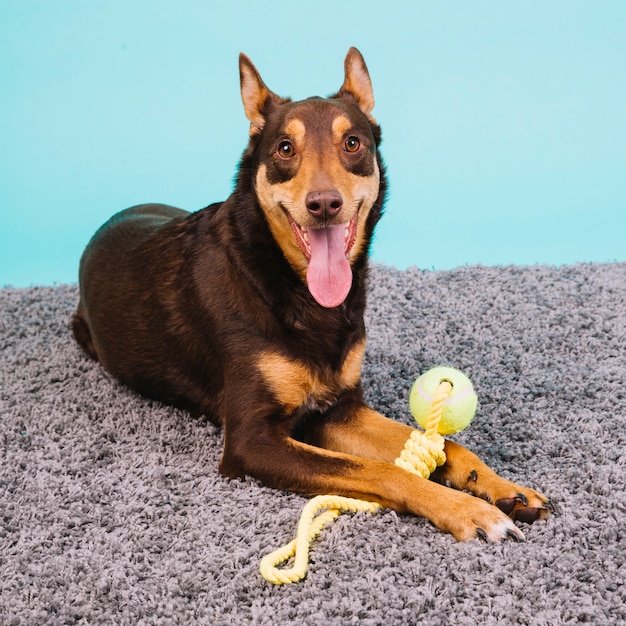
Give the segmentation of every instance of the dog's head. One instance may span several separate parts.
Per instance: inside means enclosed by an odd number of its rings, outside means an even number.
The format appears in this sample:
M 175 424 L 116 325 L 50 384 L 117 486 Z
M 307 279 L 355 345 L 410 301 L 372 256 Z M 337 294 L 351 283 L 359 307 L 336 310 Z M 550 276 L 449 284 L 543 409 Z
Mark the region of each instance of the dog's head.
M 241 93 L 245 111 L 250 123 L 250 144 L 242 163 L 251 173 L 253 190 L 274 238 L 289 263 L 307 285 L 311 294 L 320 305 L 329 308 L 339 306 L 350 293 L 354 265 L 367 254 L 373 229 L 380 216 L 384 199 L 384 171 L 379 154 L 380 130 L 371 114 L 374 102 L 369 74 L 362 55 L 352 47 L 345 58 L 345 79 L 338 93 L 327 99 L 316 97 L 296 102 L 278 96 L 267 88 L 253 64 L 244 54 L 240 56 Z

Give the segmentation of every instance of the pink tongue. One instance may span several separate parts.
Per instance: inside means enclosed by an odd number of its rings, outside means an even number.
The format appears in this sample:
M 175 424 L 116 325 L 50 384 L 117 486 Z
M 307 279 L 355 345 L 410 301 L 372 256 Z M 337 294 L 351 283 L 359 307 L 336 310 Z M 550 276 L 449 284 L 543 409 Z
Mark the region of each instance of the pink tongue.
M 338 306 L 343 303 L 349 292 L 352 284 L 352 272 L 345 250 L 345 224 L 317 229 L 309 229 L 308 233 L 311 255 L 307 271 L 307 284 L 310 292 L 318 303 L 324 307 L 331 308 Z

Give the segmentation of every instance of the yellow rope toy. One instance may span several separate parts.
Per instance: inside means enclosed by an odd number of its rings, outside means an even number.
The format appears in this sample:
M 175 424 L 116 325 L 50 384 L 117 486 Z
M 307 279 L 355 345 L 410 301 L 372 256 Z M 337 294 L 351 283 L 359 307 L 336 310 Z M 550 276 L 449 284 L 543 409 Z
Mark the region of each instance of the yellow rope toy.
M 477 406 L 477 398 L 471 382 L 462 372 L 450 367 L 438 367 L 430 370 L 416 380 L 410 392 L 410 409 L 417 422 L 425 431 L 414 430 L 395 462 L 399 467 L 428 479 L 434 470 L 446 462 L 443 434 L 451 434 L 465 428 L 473 419 Z M 260 573 L 269 582 L 275 584 L 288 584 L 301 580 L 307 573 L 310 545 L 326 525 L 344 512 L 378 512 L 383 507 L 376 503 L 334 495 L 324 495 L 312 498 L 302 511 L 296 538 L 288 544 L 265 556 L 260 562 Z M 282 569 L 276 567 L 294 557 L 292 568 Z

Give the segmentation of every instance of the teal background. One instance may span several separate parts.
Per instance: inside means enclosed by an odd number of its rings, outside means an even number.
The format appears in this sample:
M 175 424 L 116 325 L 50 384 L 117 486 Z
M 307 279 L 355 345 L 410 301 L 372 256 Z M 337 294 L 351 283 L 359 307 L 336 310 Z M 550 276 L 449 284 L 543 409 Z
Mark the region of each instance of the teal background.
M 247 139 L 247 125 L 239 98 L 237 54 L 245 50 L 273 91 L 296 98 L 333 93 L 343 81 L 343 58 L 350 44 L 359 47 L 368 63 L 376 95 L 375 115 L 383 127 L 383 151 L 390 177 L 390 198 L 373 247 L 373 259 L 396 266 L 445 269 L 466 264 L 561 264 L 626 260 L 626 2 L 543 1 L 539 2 L 327 2 L 195 2 L 152 0 L 1 0 L 0 5 L 0 286 L 75 282 L 80 253 L 95 229 L 115 211 L 145 201 L 160 201 L 193 210 L 229 195 L 237 163 Z

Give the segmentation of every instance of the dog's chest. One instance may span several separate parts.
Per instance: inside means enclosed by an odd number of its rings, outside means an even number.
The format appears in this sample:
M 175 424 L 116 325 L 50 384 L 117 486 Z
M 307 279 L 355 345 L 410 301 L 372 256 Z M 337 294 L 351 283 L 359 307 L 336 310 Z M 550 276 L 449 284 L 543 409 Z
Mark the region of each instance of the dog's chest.
M 262 353 L 257 360 L 257 368 L 263 381 L 278 402 L 284 407 L 285 413 L 290 413 L 301 407 L 322 408 L 332 405 L 340 393 L 356 386 L 360 379 L 362 362 L 365 349 L 365 341 L 358 343 L 350 350 L 339 368 L 315 371 L 303 361 L 286 357 L 278 352 L 267 351 Z

